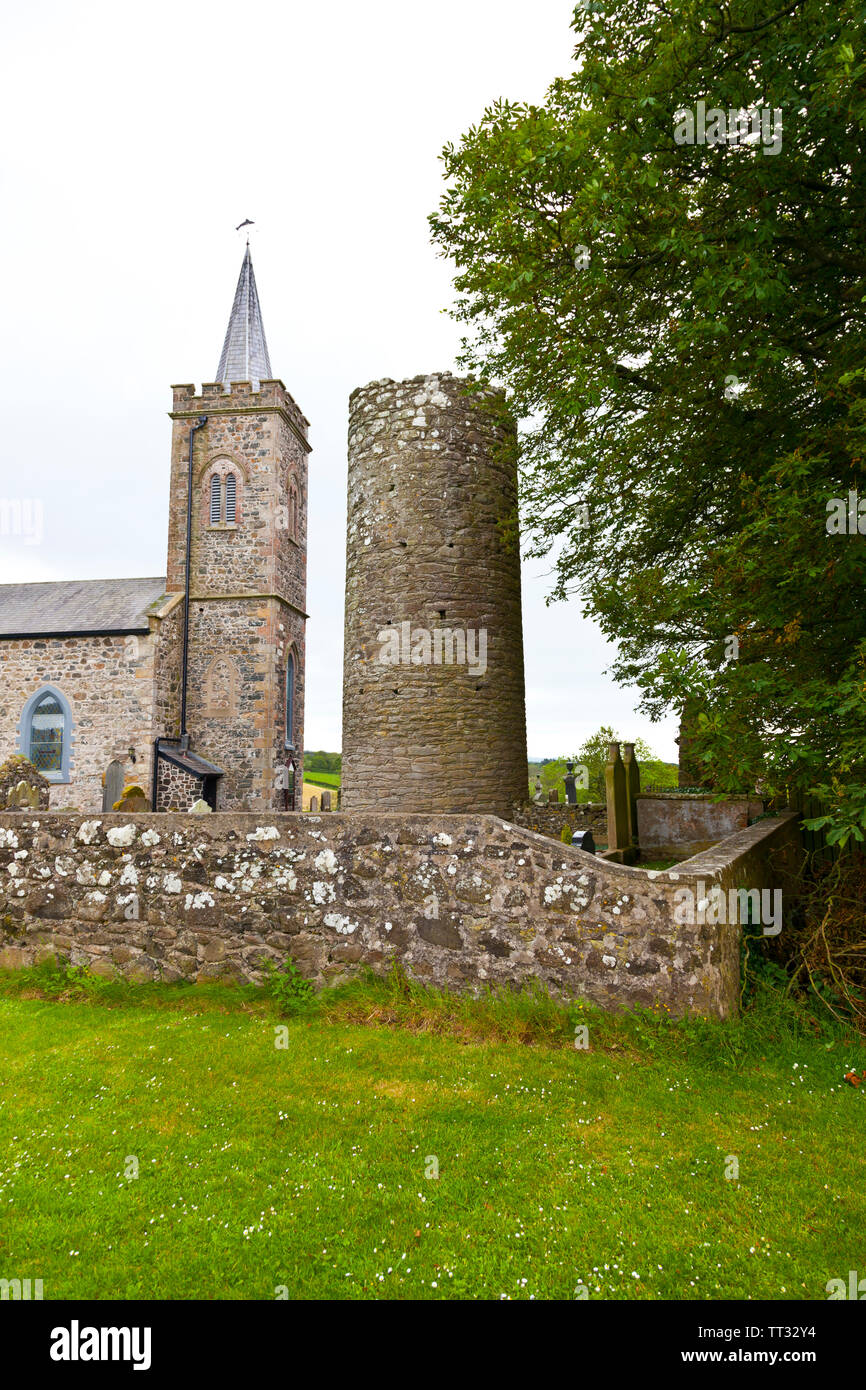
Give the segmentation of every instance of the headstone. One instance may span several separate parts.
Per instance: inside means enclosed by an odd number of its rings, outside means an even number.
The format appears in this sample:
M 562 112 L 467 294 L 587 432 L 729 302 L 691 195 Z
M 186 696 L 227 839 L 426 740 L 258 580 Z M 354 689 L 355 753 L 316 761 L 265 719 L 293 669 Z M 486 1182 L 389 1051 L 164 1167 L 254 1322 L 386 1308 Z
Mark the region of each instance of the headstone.
M 330 812 L 332 808 L 331 803 L 331 793 L 328 789 L 322 792 L 321 805 L 322 812 Z
M 37 787 L 31 787 L 26 781 L 22 780 L 15 786 L 9 788 L 7 795 L 7 809 L 18 810 L 39 809 L 39 791 Z
M 620 755 L 620 746 L 618 742 L 613 742 L 609 745 L 608 758 L 605 773 L 607 812 L 608 852 L 629 849 L 631 845 L 629 830 L 628 799 L 625 768 Z
M 193 803 L 189 810 L 189 814 L 200 815 L 212 813 L 212 809 L 207 802 L 200 798 Z
M 131 785 L 125 788 L 119 800 L 114 803 L 111 809 L 118 812 L 127 813 L 138 813 L 150 810 L 150 804 L 146 795 L 141 787 L 136 785 Z
M 123 764 L 118 760 L 112 760 L 107 767 L 104 778 L 103 811 L 110 811 L 123 795 L 125 775 Z
M 533 801 L 536 803 L 544 803 L 544 795 L 543 788 L 540 776 L 536 776 L 535 787 Z
M 633 743 L 623 743 L 623 763 L 625 769 L 630 843 L 636 846 L 638 839 L 637 806 L 637 797 L 640 792 L 640 774 L 639 765 L 635 757 Z
M 564 780 L 566 796 L 566 800 L 568 804 L 577 804 L 576 789 L 576 779 L 574 771 L 574 762 L 569 760 L 566 764 L 567 770 Z
M 548 797 L 548 804 L 559 804 L 559 794 L 557 789 L 549 790 Z
M 310 801 L 310 813 L 318 813 L 319 809 L 319 800 L 317 796 L 313 795 Z
M 572 843 L 572 847 L 578 848 L 593 855 L 597 852 L 593 836 L 590 830 L 582 831 L 576 830 L 573 834 Z

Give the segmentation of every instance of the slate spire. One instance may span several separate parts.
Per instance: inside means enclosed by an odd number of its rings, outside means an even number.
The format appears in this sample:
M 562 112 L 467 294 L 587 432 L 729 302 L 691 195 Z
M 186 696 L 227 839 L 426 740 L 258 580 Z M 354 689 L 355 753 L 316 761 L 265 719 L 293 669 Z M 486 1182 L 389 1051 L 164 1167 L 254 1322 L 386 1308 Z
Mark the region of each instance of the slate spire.
M 228 389 L 233 381 L 251 381 L 254 390 L 258 390 L 262 380 L 273 379 L 249 246 L 247 244 L 217 373 L 216 379 Z

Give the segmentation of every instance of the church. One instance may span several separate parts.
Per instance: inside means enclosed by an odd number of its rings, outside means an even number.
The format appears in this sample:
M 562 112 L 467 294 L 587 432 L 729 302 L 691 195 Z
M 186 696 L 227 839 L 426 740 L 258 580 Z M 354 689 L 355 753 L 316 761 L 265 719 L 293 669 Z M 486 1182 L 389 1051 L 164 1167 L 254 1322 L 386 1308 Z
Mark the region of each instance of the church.
M 0 765 L 13 754 L 26 755 L 51 785 L 51 808 L 110 811 L 127 787 L 140 786 L 153 809 L 185 811 L 202 798 L 213 810 L 291 810 L 300 807 L 302 785 L 309 423 L 281 381 L 273 378 L 250 251 L 247 243 L 215 382 L 173 387 L 170 497 L 166 573 L 160 577 L 0 585 Z

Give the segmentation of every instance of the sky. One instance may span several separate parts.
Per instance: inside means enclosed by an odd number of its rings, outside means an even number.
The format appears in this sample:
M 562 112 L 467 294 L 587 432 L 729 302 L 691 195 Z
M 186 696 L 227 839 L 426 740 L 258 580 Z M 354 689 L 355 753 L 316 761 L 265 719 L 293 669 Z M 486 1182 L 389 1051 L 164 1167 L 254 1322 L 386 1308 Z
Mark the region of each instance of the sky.
M 461 328 L 446 314 L 453 297 L 449 268 L 431 244 L 427 219 L 443 191 L 440 154 L 499 97 L 540 102 L 551 79 L 572 70 L 569 0 L 438 0 L 435 7 L 394 0 L 329 0 L 329 4 L 150 0 L 146 6 L 47 0 L 5 9 L 0 57 L 0 247 L 4 276 L 0 385 L 0 498 L 24 504 L 21 534 L 0 534 L 0 582 L 164 575 L 172 384 L 214 379 L 245 244 L 235 225 L 253 218 L 251 246 L 273 372 L 282 379 L 311 422 L 309 521 L 306 746 L 336 751 L 340 746 L 348 396 L 354 388 L 375 379 L 457 369 Z M 616 652 L 581 614 L 579 601 L 545 606 L 552 582 L 545 561 L 523 561 L 528 741 L 530 757 L 569 755 L 604 723 L 674 761 L 676 720 L 653 724 L 636 712 L 637 694 L 604 675 Z

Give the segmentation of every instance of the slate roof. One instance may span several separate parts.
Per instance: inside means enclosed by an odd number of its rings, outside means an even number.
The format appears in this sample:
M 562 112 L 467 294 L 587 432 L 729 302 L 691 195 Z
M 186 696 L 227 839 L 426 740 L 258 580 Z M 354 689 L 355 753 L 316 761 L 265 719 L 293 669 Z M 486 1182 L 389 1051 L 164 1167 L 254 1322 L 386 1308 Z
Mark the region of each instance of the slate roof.
M 182 751 L 177 743 L 173 743 L 160 739 L 158 753 L 160 758 L 164 758 L 195 776 L 224 776 L 223 770 L 216 765 L 190 750 Z
M 145 633 L 149 630 L 146 609 L 166 593 L 166 577 L 153 578 L 63 581 L 0 585 L 0 640 L 7 638 L 71 635 Z
M 232 382 L 251 382 L 254 390 L 258 390 L 261 380 L 273 379 L 249 246 L 247 245 L 215 381 L 222 383 L 228 389 Z

